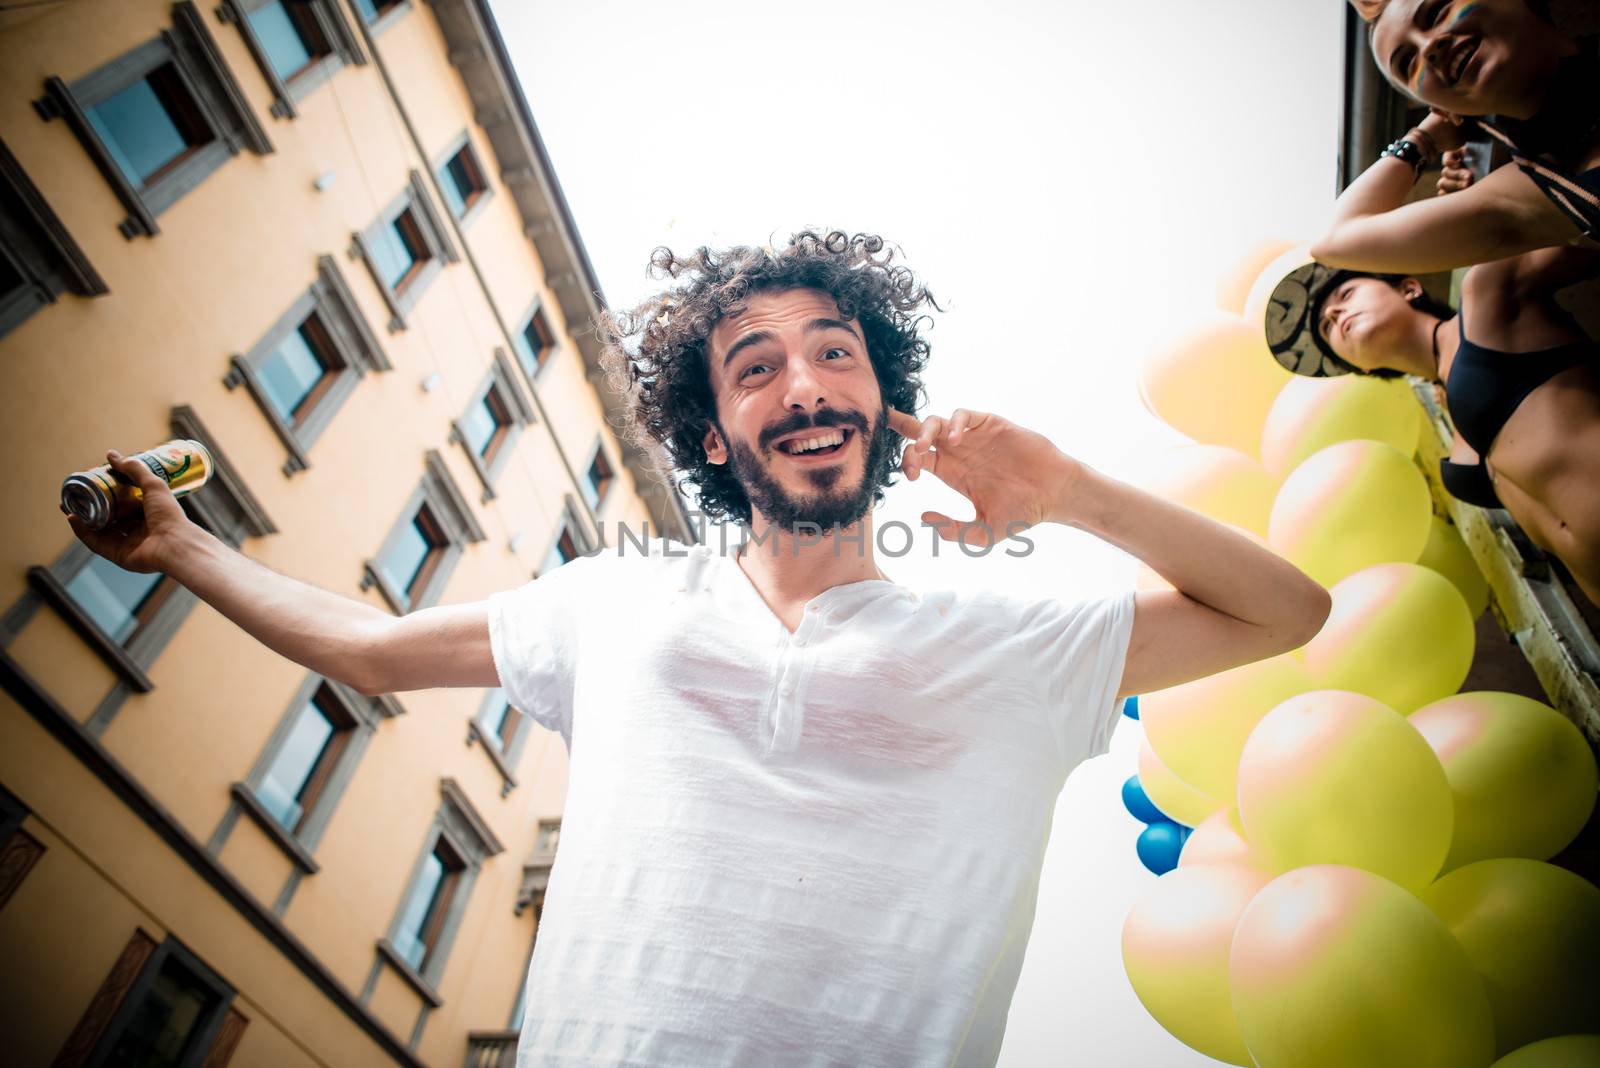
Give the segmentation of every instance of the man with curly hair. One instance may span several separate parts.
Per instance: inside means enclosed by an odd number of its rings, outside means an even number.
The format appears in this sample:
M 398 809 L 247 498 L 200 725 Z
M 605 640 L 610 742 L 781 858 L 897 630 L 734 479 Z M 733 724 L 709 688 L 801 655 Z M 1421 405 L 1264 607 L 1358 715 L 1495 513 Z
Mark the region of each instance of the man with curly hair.
M 123 532 L 78 535 L 124 568 L 166 571 L 279 653 L 371 694 L 436 686 L 502 687 L 513 705 L 565 738 L 571 761 L 563 830 L 528 979 L 517 1064 L 744 1065 L 985 1065 L 996 1061 L 1029 933 L 1054 804 L 1071 769 L 1107 749 L 1122 699 L 1297 648 L 1323 625 L 1329 595 L 1290 564 L 1227 527 L 1102 475 L 999 415 L 966 411 L 915 418 L 927 345 L 918 332 L 932 299 L 876 236 L 800 233 L 782 250 L 743 248 L 655 258 L 670 288 L 605 326 L 610 368 L 632 395 L 637 433 L 694 487 L 703 510 L 745 524 L 755 540 L 728 556 L 703 545 L 583 558 L 478 604 L 433 607 L 396 618 L 260 568 L 190 524 L 162 482 L 138 463 L 110 455 L 145 492 L 145 518 Z M 1080 602 L 910 591 L 876 568 L 870 515 L 897 466 L 912 480 L 930 473 L 971 500 L 975 523 L 925 513 L 943 538 L 978 545 L 1046 521 L 1083 528 L 1143 559 L 1176 588 Z

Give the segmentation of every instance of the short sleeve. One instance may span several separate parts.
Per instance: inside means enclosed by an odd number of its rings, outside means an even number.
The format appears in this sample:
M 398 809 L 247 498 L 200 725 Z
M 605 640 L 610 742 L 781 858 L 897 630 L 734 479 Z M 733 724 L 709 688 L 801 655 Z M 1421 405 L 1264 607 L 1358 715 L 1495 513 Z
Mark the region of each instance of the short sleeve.
M 560 733 L 570 749 L 575 682 L 584 612 L 594 609 L 604 566 L 599 557 L 573 560 L 520 587 L 489 596 L 488 615 L 493 660 L 508 702 L 543 726 Z
M 1033 665 L 1044 682 L 1046 707 L 1068 770 L 1083 761 L 1107 753 L 1122 708 L 1118 696 L 1133 626 L 1135 590 L 1071 604 L 1050 600 L 1030 604 L 1021 631 Z

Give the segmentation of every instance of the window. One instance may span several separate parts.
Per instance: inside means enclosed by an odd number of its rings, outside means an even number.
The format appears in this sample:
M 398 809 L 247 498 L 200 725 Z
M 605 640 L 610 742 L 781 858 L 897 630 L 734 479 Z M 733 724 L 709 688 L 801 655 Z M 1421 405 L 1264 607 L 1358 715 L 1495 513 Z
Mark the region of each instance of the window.
M 343 711 L 327 686 L 320 686 L 294 715 L 289 732 L 261 781 L 257 796 L 270 815 L 288 832 L 296 833 L 328 782 L 331 772 L 356 725 L 348 713 Z
M 413 883 L 400 921 L 396 928 L 393 940 L 402 957 L 415 969 L 422 972 L 428 953 L 439 945 L 439 936 L 466 863 L 442 836 L 435 841 L 433 848 L 424 858 L 423 864 Z
M 0 785 L 0 909 L 3 909 L 45 851 L 45 846 L 22 826 L 28 814 L 26 805 Z
M 576 501 L 568 497 L 563 508 L 561 523 L 541 565 L 535 576 L 546 573 L 572 560 L 589 553 L 592 548 L 584 526 L 579 518 Z
M 503 851 L 503 847 L 454 779 L 441 779 L 442 804 L 426 836 L 423 851 L 408 883 L 387 938 L 378 944 L 380 958 L 387 959 L 434 1007 L 442 1003 L 435 991 L 475 878 L 485 861 Z
M 278 844 L 303 873 L 315 873 L 319 868 L 312 856 L 379 720 L 395 714 L 397 708 L 379 699 L 367 698 L 332 680 L 312 674 L 301 684 L 246 781 L 232 786 L 235 804 Z M 219 850 L 232 826 L 232 812 L 212 847 Z
M 137 573 L 126 571 L 100 556 L 92 554 L 84 566 L 65 584 L 67 592 L 92 621 L 117 643 L 124 644 L 141 624 L 147 621 L 170 588 L 161 573 Z
M 424 478 L 402 510 L 401 518 L 375 556 L 365 564 L 361 589 L 376 587 L 395 612 L 404 613 L 436 602 L 467 544 L 483 541 L 486 537 L 438 452 L 430 450 L 426 455 Z
M 485 752 L 502 778 L 501 797 L 507 796 L 516 783 L 513 770 L 519 758 L 528 733 L 522 714 L 508 703 L 503 690 L 497 688 L 487 691 L 478 711 L 469 724 L 467 744 L 481 743 Z
M 135 691 L 146 692 L 153 687 L 145 672 L 194 605 L 194 595 L 159 573 L 142 574 L 126 571 L 74 541 L 50 568 L 29 568 L 29 586 L 70 624 Z M 170 412 L 169 434 L 201 441 L 209 449 L 217 471 L 203 488 L 179 499 L 190 519 L 235 549 L 247 538 L 277 531 L 212 435 L 190 406 L 177 406 Z
M 515 338 L 518 358 L 529 380 L 533 381 L 548 361 L 555 348 L 555 339 L 542 308 L 536 303 L 534 309 L 524 317 L 524 325 Z
M 324 255 L 318 259 L 318 279 L 286 310 L 248 354 L 233 356 L 224 383 L 229 389 L 246 386 L 289 453 L 283 468 L 286 476 L 309 467 L 309 450 L 367 371 L 391 369 L 378 341 L 364 320 L 333 258 Z
M 170 937 L 158 945 L 145 931 L 137 929 L 66 1043 L 58 1063 L 86 1064 L 92 1068 L 133 1065 L 155 1068 L 195 1068 L 227 1065 L 249 1021 L 233 1008 L 234 989 L 180 943 Z
M 534 412 L 514 378 L 514 374 L 503 351 L 496 349 L 487 375 L 474 394 L 465 412 L 453 425 L 450 440 L 460 445 L 483 486 L 481 501 L 486 502 L 495 497 L 494 484 L 512 454 L 512 448 L 523 427 L 534 420 Z
M 614 471 L 606 455 L 602 444 L 597 440 L 593 454 L 582 488 L 591 509 L 598 511 L 614 478 Z
M 389 328 L 392 332 L 406 329 L 405 317 L 446 262 L 455 262 L 459 257 L 447 234 L 445 225 L 429 199 L 419 173 L 413 170 L 407 187 L 364 232 L 353 235 L 352 256 L 364 260 L 391 313 Z
M 534 849 L 523 870 L 523 876 L 514 908 L 514 914 L 518 915 L 531 906 L 537 920 L 541 918 L 545 895 L 558 848 L 561 829 L 561 820 L 540 820 Z
M 109 290 L 4 143 L 0 140 L 0 338 L 67 291 L 83 296 L 103 295 Z
M 354 0 L 356 8 L 366 22 L 379 28 L 386 27 L 392 16 L 397 16 L 411 7 L 410 0 Z
M 337 0 L 222 0 L 217 9 L 218 17 L 237 26 L 275 96 L 271 113 L 281 118 L 296 118 L 296 103 L 344 63 L 365 64 L 365 57 L 341 12 Z
M 467 133 L 463 131 L 444 152 L 443 161 L 435 167 L 446 202 L 453 216 L 464 223 L 473 216 L 490 195 L 490 189 L 481 165 Z
M 174 27 L 70 85 L 57 76 L 46 80 L 45 93 L 34 105 L 44 119 L 64 118 L 83 144 L 129 213 L 119 228 L 126 238 L 160 232 L 154 219 L 244 147 L 265 155 L 273 149 L 226 66 L 195 3 L 184 0 L 173 7 Z

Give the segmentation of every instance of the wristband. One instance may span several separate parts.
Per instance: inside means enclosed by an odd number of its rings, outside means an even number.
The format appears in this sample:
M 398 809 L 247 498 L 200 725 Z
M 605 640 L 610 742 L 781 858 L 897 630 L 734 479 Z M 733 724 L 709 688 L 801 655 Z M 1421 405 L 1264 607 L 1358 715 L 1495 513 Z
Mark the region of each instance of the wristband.
M 1414 142 L 1403 138 L 1393 142 L 1386 147 L 1380 155 L 1380 159 L 1391 156 L 1401 159 L 1412 167 L 1415 175 L 1420 175 L 1424 162 L 1423 150 Z

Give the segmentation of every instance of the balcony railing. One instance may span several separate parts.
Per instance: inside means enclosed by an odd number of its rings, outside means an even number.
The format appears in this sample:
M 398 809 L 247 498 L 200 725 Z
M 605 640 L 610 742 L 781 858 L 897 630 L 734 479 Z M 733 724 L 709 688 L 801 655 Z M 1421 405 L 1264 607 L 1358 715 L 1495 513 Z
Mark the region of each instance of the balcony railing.
M 470 1032 L 468 1036 L 468 1050 L 465 1068 L 515 1068 L 515 1057 L 519 1032 L 515 1030 Z

